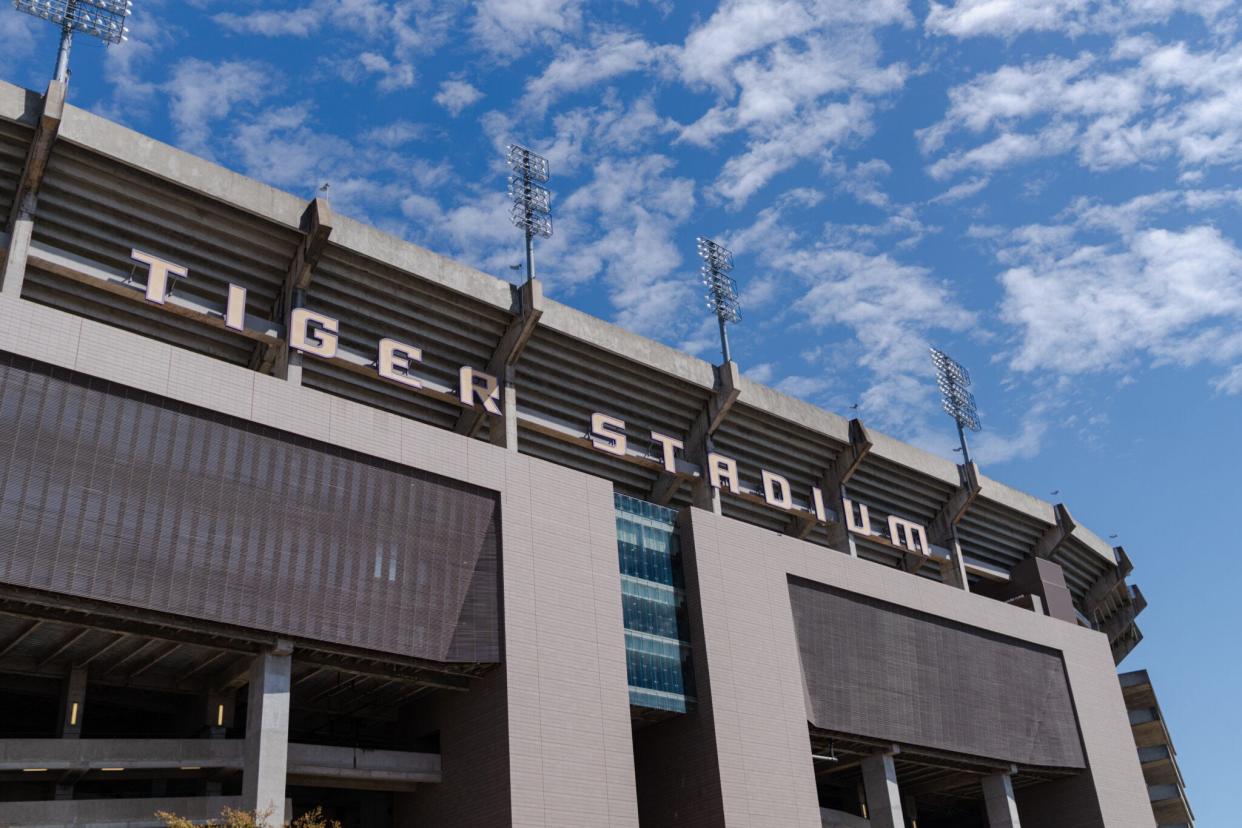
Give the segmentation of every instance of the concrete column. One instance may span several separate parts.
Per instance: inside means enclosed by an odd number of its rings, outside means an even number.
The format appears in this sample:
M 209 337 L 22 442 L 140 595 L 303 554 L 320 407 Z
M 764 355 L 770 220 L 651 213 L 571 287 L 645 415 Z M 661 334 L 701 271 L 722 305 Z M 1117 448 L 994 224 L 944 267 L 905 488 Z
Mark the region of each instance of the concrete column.
M 65 739 L 80 739 L 85 714 L 85 698 L 87 679 L 87 669 L 82 667 L 73 667 L 62 684 L 60 736 Z M 74 796 L 75 783 L 82 775 L 81 771 L 64 773 L 54 788 L 54 799 L 60 801 L 72 800 Z
M 905 828 L 900 794 L 896 776 L 893 755 L 887 753 L 872 756 L 864 759 L 861 766 L 868 808 L 868 817 L 873 828 Z
M 989 828 L 1021 828 L 1010 773 L 998 773 L 983 778 L 982 783 Z
M 280 824 L 284 816 L 286 774 L 288 755 L 288 732 L 290 705 L 292 644 L 282 641 L 276 647 L 257 656 L 252 663 L 249 680 L 249 698 L 245 744 L 245 765 L 243 772 L 242 809 L 266 814 L 268 826 Z
M 85 710 L 85 697 L 87 677 L 87 669 L 80 667 L 72 668 L 63 685 L 62 698 L 61 729 L 60 737 L 68 739 L 75 739 L 80 738 Z
M 504 447 L 511 451 L 517 452 L 518 434 L 516 371 L 515 366 L 508 366 L 505 370 L 504 376 L 499 378 L 500 382 L 501 406 L 503 413 L 503 419 L 492 418 L 489 427 L 490 442 L 495 445 Z
M 306 291 L 301 289 L 295 289 L 289 292 L 288 306 L 285 310 L 284 319 L 286 334 L 286 342 L 280 348 L 274 373 L 278 377 L 284 379 L 292 384 L 300 386 L 302 382 L 303 361 L 304 357 L 302 353 L 290 347 L 288 343 L 292 310 L 306 306 Z
M 26 268 L 28 255 L 33 229 L 33 217 L 34 197 L 26 196 L 30 207 L 29 211 L 23 209 L 14 223 L 8 241 L 3 267 L 2 290 L 4 295 L 15 298 L 20 296 Z

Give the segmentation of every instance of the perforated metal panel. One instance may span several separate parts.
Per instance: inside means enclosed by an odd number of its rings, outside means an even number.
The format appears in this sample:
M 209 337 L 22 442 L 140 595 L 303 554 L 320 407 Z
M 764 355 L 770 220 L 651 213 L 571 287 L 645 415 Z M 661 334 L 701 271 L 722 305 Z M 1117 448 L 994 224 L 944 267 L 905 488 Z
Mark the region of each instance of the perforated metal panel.
M 792 578 L 789 590 L 814 726 L 831 731 L 972 755 L 1016 764 L 1069 768 L 1084 768 L 1083 752 L 1061 656 L 1058 652 L 902 607 Z
M 0 581 L 294 636 L 445 662 L 499 661 L 498 597 L 499 503 L 495 493 L 7 354 L 0 362 Z

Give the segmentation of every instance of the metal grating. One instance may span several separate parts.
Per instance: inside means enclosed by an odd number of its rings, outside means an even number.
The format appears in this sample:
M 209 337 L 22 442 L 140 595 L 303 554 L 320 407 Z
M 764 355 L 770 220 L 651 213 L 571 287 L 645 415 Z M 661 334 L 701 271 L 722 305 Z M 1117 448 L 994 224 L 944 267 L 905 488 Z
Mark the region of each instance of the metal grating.
M 25 359 L 6 355 L 0 362 L 0 448 L 8 457 L 0 472 L 0 582 L 365 649 L 442 662 L 493 662 L 499 659 L 498 583 L 499 505 L 495 493 Z
M 825 730 L 1026 765 L 1081 768 L 1086 765 L 1061 655 L 1055 651 L 870 598 L 791 578 L 789 589 L 813 725 Z

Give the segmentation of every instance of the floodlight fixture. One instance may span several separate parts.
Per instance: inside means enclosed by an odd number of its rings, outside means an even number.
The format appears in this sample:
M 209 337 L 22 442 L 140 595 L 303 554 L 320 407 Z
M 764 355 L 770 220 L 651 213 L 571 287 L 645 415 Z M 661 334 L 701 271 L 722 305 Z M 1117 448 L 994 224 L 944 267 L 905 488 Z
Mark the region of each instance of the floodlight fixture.
M 54 77 L 58 81 L 66 81 L 68 77 L 68 61 L 74 33 L 80 33 L 95 37 L 110 45 L 124 42 L 130 32 L 125 24 L 133 9 L 131 0 L 14 0 L 14 7 L 19 11 L 48 21 L 61 27 L 61 36 Z
M 706 288 L 707 307 L 717 316 L 721 341 L 722 354 L 725 362 L 731 361 L 731 356 L 726 324 L 740 322 L 741 316 L 736 282 L 729 274 L 733 269 L 733 257 L 730 250 L 705 237 L 697 237 L 697 250 L 704 263 L 701 268 L 702 282 Z
M 507 146 L 507 161 L 511 171 L 508 182 L 508 193 L 512 201 L 510 216 L 515 226 L 524 231 L 526 256 L 526 274 L 528 282 L 534 275 L 533 240 L 536 236 L 547 238 L 552 236 L 551 205 L 551 192 L 541 185 L 549 180 L 549 163 L 547 159 L 520 145 L 512 144 Z
M 970 463 L 969 450 L 965 434 L 966 429 L 976 432 L 981 430 L 975 399 L 968 389 L 971 383 L 970 374 L 962 365 L 942 351 L 934 347 L 930 349 L 932 361 L 936 369 L 938 385 L 941 393 L 942 408 L 955 420 L 959 436 L 964 463 Z

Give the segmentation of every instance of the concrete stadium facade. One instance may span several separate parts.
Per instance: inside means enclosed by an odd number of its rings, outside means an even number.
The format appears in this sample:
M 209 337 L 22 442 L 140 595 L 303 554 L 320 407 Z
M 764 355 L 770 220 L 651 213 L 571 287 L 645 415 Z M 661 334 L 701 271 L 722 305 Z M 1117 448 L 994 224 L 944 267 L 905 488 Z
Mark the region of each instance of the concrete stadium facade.
M 543 298 L 538 281 L 517 287 L 350 220 L 69 106 L 55 82 L 44 96 L 0 83 L 0 213 L 6 215 L 0 299 L 0 577 L 0 704 L 17 714 L 0 727 L 0 825 L 154 825 L 156 809 L 204 819 L 226 805 L 286 815 L 320 804 L 348 825 L 713 826 L 1143 826 L 1156 824 L 1115 667 L 1141 638 L 1133 621 L 1144 605 L 1126 557 L 1053 505 L 741 377 L 735 364 L 712 365 Z

